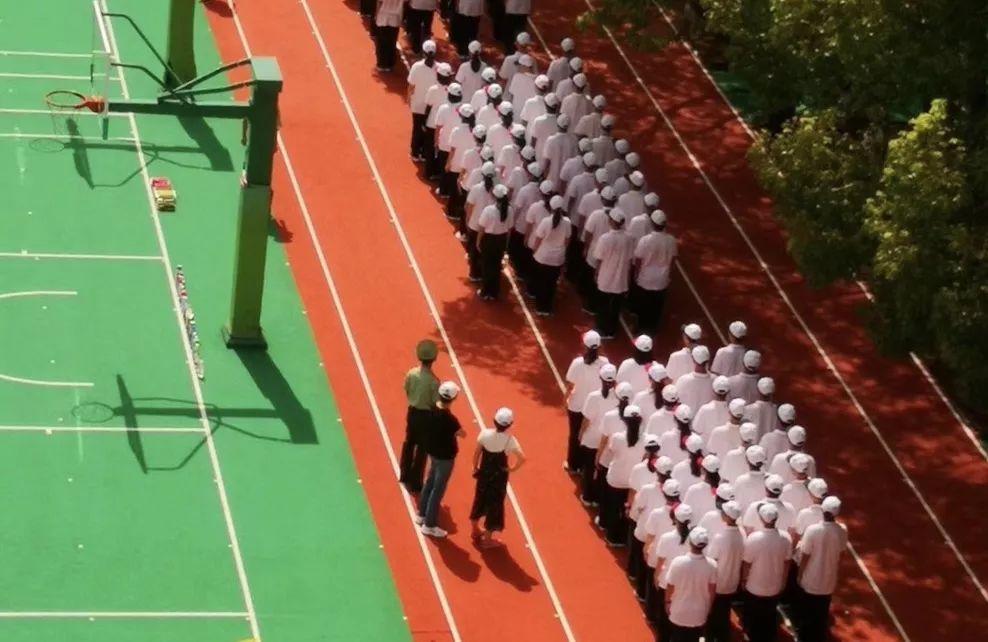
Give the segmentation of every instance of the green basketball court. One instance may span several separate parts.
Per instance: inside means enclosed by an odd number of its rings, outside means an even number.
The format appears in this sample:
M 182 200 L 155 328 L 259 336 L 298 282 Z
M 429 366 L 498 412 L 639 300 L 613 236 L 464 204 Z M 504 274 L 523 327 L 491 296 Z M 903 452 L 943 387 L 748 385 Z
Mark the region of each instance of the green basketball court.
M 0 638 L 6 642 L 69 640 L 76 642 L 237 642 L 257 637 L 267 640 L 402 640 L 410 637 L 287 260 L 273 230 L 269 235 L 263 322 L 268 351 L 230 351 L 219 331 L 229 319 L 243 151 L 240 122 L 187 117 L 109 115 L 105 140 L 96 113 L 49 114 L 42 97 L 54 88 L 90 92 L 93 6 L 85 0 L 22 4 L 4 0 L 0 28 L 0 209 L 0 456 L 4 526 L 0 533 Z M 165 46 L 168 3 L 108 0 L 106 9 L 131 15 L 161 51 Z M 182 265 L 199 332 L 205 379 L 197 378 L 176 294 L 174 270 Z M 111 34 L 115 57 L 154 68 L 156 61 L 134 30 L 114 21 Z M 108 98 L 155 98 L 157 86 L 137 71 L 106 80 Z M 197 7 L 196 48 L 200 73 L 221 65 L 204 17 Z M 166 175 L 178 191 L 177 212 L 156 212 L 147 180 Z

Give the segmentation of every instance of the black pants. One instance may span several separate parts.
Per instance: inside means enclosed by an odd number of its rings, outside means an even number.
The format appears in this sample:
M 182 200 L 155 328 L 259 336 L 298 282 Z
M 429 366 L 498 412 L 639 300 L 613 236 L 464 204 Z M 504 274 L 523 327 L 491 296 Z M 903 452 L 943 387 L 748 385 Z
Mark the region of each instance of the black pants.
M 602 483 L 598 482 L 598 499 L 599 503 L 598 520 L 598 525 L 603 529 L 608 540 L 614 544 L 618 541 L 611 538 L 610 535 L 612 525 L 619 516 L 617 505 L 619 501 L 618 493 L 619 489 L 614 488 L 607 483 L 605 479 Z
M 481 294 L 486 297 L 499 298 L 501 283 L 501 267 L 507 243 L 508 234 L 485 234 L 481 240 L 481 253 L 482 283 Z
M 742 620 L 745 632 L 751 642 L 776 642 L 779 627 L 777 610 L 778 602 L 778 596 L 767 597 L 755 596 L 745 591 Z
M 400 455 L 400 475 L 399 480 L 410 492 L 419 492 L 422 488 L 427 455 L 424 443 L 431 411 L 409 407 L 406 416 L 406 432 Z
M 452 17 L 450 29 L 451 33 L 451 38 L 456 48 L 459 55 L 465 59 L 468 55 L 468 46 L 471 41 L 476 40 L 479 32 L 480 16 L 468 16 L 455 12 Z
M 505 13 L 502 20 L 502 27 L 500 37 L 506 56 L 515 52 L 515 39 L 518 34 L 525 30 L 528 17 L 526 14 L 517 14 Z
M 499 42 L 503 42 L 503 35 L 505 31 L 505 24 L 504 20 L 505 12 L 505 4 L 504 0 L 489 0 L 485 3 L 487 12 L 491 20 L 492 28 L 492 33 L 495 39 Z
M 666 290 L 648 290 L 636 287 L 634 310 L 638 317 L 638 332 L 651 335 L 655 333 L 664 307 L 666 296 Z
M 703 626 L 697 627 L 683 627 L 670 622 L 670 642 L 699 642 L 703 630 Z
M 620 313 L 624 297 L 622 294 L 599 292 L 599 303 L 596 313 L 596 329 L 603 337 L 612 337 L 616 336 L 619 323 Z
M 597 312 L 600 301 L 599 291 L 596 284 L 595 269 L 584 261 L 583 268 L 580 279 L 580 292 L 582 296 L 584 309 L 593 313 Z
M 469 271 L 469 278 L 473 281 L 480 280 L 482 276 L 481 253 L 477 246 L 477 241 L 478 233 L 474 230 L 467 228 L 466 237 L 466 246 Z
M 705 637 L 707 642 L 731 642 L 731 632 L 730 615 L 732 602 L 735 598 L 734 594 L 716 594 L 707 620 Z
M 536 286 L 534 289 L 536 311 L 546 313 L 551 313 L 561 270 L 561 266 L 551 266 L 535 261 L 534 265 L 536 276 Z
M 464 208 L 466 195 L 458 181 L 458 175 L 454 175 L 454 184 L 451 195 L 446 205 L 446 215 L 451 218 L 456 219 L 462 219 L 464 215 Z
M 579 433 L 584 418 L 581 412 L 576 412 L 568 410 L 568 430 L 567 453 L 566 461 L 569 471 L 573 473 L 578 473 L 582 466 L 582 461 L 580 455 Z
M 360 15 L 366 18 L 373 18 L 376 4 L 374 0 L 360 0 L 359 7 L 359 11 Z
M 449 151 L 443 150 L 437 148 L 435 154 L 435 159 L 433 167 L 429 173 L 430 179 L 436 180 L 439 189 L 439 193 L 444 196 L 448 196 L 448 192 L 444 191 L 446 176 L 445 166 L 448 159 Z M 455 185 L 455 174 L 452 181 Z
M 566 256 L 566 266 L 565 275 L 568 280 L 580 289 L 582 295 L 581 281 L 586 265 L 583 258 L 583 243 L 577 237 L 578 232 L 574 230 L 574 233 L 567 247 Z
M 440 15 L 443 20 L 449 21 L 454 12 L 454 0 L 439 0 L 439 9 Z
M 616 488 L 605 482 L 608 495 L 609 509 L 612 514 L 606 527 L 606 531 L 605 535 L 608 542 L 615 546 L 625 546 L 626 544 L 628 529 L 628 520 L 625 513 L 625 505 L 628 495 L 628 488 Z
M 825 642 L 829 639 L 831 595 L 818 595 L 808 594 L 799 587 L 795 604 L 796 624 L 799 640 L 803 642 Z
M 638 579 L 645 573 L 644 568 L 644 543 L 637 539 L 633 534 L 634 528 L 634 521 L 628 520 L 630 523 L 628 529 L 628 535 L 627 539 L 628 545 L 627 574 L 629 578 L 635 580 L 636 592 L 639 598 L 643 598 L 643 587 L 639 587 Z
M 660 642 L 670 642 L 670 622 L 665 607 L 665 589 L 653 586 L 653 600 L 650 606 L 654 609 L 652 616 L 656 632 L 656 640 Z
M 427 179 L 431 179 L 435 173 L 436 161 L 435 136 L 435 129 L 425 126 L 422 143 L 422 155 L 425 160 L 425 174 Z
M 517 230 L 512 230 L 509 243 L 509 255 L 516 275 L 523 281 L 528 281 L 532 276 L 532 263 L 531 252 L 525 243 L 525 235 Z
M 584 502 L 593 503 L 597 503 L 595 476 L 597 466 L 595 462 L 597 453 L 597 450 L 580 445 L 581 461 L 581 470 L 582 488 L 581 497 Z
M 410 141 L 410 153 L 413 158 L 424 157 L 424 142 L 426 137 L 425 122 L 427 115 L 412 113 L 412 125 Z
M 433 14 L 433 10 L 421 10 L 408 7 L 406 11 L 406 27 L 407 33 L 413 52 L 417 54 L 421 53 L 423 42 L 431 37 Z
M 657 590 L 654 583 L 655 569 L 650 566 L 646 562 L 643 567 L 643 571 L 639 577 L 639 585 L 640 594 L 644 601 L 644 609 L 647 620 L 655 624 L 658 622 L 656 615 L 660 609 L 656 607 L 656 600 Z
M 397 53 L 396 46 L 399 29 L 398 27 L 385 27 L 377 26 L 375 29 L 375 36 L 377 67 L 381 69 L 391 70 L 395 66 Z

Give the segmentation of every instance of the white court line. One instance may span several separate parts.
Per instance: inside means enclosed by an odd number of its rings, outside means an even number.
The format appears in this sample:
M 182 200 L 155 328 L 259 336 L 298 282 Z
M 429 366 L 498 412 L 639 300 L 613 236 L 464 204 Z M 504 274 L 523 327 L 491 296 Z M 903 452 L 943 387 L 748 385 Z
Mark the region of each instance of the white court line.
M 0 258 L 50 259 L 83 260 L 138 261 L 162 261 L 162 256 L 140 255 L 114 255 L 90 254 L 37 253 L 29 252 L 23 250 L 19 252 L 0 252 Z
M 85 425 L 87 426 L 36 426 L 0 425 L 0 432 L 49 432 L 54 433 L 58 432 L 67 433 L 125 433 L 129 432 L 148 433 L 189 433 L 202 434 L 202 428 L 160 427 L 138 427 Z
M 33 73 L 0 72 L 0 78 L 29 79 L 57 80 L 78 81 L 91 82 L 90 76 L 80 75 L 43 74 Z M 108 76 L 108 79 L 120 82 L 120 78 L 116 76 Z
M 247 617 L 248 613 L 220 611 L 211 612 L 207 611 L 119 611 L 95 611 L 91 612 L 81 611 L 0 611 L 0 619 L 154 619 L 242 619 Z
M 78 291 L 69 291 L 27 291 L 13 292 L 0 294 L 0 300 L 33 296 L 78 296 Z
M 345 336 L 365 392 L 381 438 L 388 456 L 395 479 L 399 477 L 400 469 L 396 455 L 361 355 L 319 239 L 295 172 L 286 144 L 279 132 L 277 136 L 278 146 L 311 241 Z M 429 547 L 414 520 L 418 512 L 413 500 L 403 485 L 399 484 L 408 517 L 423 557 L 452 638 L 454 642 L 461 642 L 461 637 Z M 243 27 L 233 3 L 229 0 L 239 38 L 247 56 L 252 55 Z
M 26 51 L 4 50 L 0 50 L 0 56 L 15 56 L 38 57 L 51 57 L 74 58 L 91 58 L 93 54 L 75 53 L 63 53 L 43 51 Z
M 393 203 L 372 155 L 337 71 L 329 54 L 320 30 L 313 16 L 307 0 L 300 0 L 308 21 L 333 80 L 383 200 L 389 212 L 391 221 L 408 258 L 428 307 L 447 348 L 451 363 L 461 382 L 463 389 L 472 409 L 479 428 L 486 424 L 452 344 L 438 309 L 411 248 Z M 575 638 L 554 586 L 543 561 L 513 489 L 509 483 L 508 496 L 539 572 L 554 607 L 561 626 L 568 640 L 575 642 Z
M 109 137 L 106 139 L 99 137 L 77 136 L 65 134 L 44 134 L 22 133 L 0 133 L 0 138 L 23 139 L 44 139 L 67 140 L 75 140 L 87 142 L 102 143 L 106 144 L 110 142 L 117 141 L 127 142 L 132 144 L 138 142 L 132 137 Z
M 51 115 L 78 117 L 78 116 L 89 117 L 116 117 L 125 118 L 126 114 L 113 112 L 105 114 L 92 112 L 87 109 L 82 108 L 72 111 L 62 110 L 42 109 L 0 108 L 0 113 L 5 114 L 44 115 Z
M 152 221 L 162 258 L 162 263 L 169 289 L 190 378 L 213 472 L 232 554 L 242 593 L 251 632 L 255 642 L 262 642 L 252 596 L 225 486 L 200 381 L 195 371 L 193 355 L 178 300 L 171 259 L 150 185 L 150 178 L 135 116 L 130 112 L 128 119 L 136 144 L 136 152 L 139 160 Z M 118 44 L 116 40 L 113 22 L 107 24 L 107 30 L 112 50 L 111 54 L 116 63 L 120 61 Z M 125 75 L 121 74 L 120 78 L 122 95 L 129 101 L 130 95 Z M 108 11 L 106 0 L 98 0 L 103 13 Z

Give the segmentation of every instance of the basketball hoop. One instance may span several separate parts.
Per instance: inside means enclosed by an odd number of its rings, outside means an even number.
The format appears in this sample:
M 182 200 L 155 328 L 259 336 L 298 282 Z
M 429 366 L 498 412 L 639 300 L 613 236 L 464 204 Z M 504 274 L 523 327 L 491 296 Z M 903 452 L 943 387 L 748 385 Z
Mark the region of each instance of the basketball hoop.
M 57 134 L 67 134 L 71 136 L 77 135 L 78 129 L 75 124 L 72 114 L 77 111 L 85 109 L 95 114 L 106 114 L 106 100 L 100 96 L 87 96 L 82 93 L 70 90 L 56 90 L 46 93 L 45 98 L 45 103 L 48 108 L 52 119 L 53 129 Z

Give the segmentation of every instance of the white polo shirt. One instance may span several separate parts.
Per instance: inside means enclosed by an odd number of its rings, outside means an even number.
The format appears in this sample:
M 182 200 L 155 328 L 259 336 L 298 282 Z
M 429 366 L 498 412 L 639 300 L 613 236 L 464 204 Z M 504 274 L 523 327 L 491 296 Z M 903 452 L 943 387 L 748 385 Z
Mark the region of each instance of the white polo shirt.
M 584 92 L 573 92 L 561 101 L 560 112 L 568 116 L 572 125 L 577 125 L 583 117 L 593 112 L 594 110 L 591 97 Z
M 727 401 L 721 400 L 716 398 L 702 405 L 696 412 L 691 426 L 693 431 L 701 436 L 704 441 L 704 452 L 707 452 L 707 445 L 713 429 L 724 424 L 729 421 L 730 415 Z
M 585 258 L 587 265 L 596 268 L 599 262 L 594 256 L 594 252 L 602 236 L 611 230 L 608 217 L 608 209 L 602 207 L 590 213 L 583 228 L 582 239 L 585 246 Z
M 545 100 L 543 95 L 536 95 L 527 100 L 518 116 L 521 123 L 527 126 L 540 116 L 546 114 Z
M 581 230 L 581 240 L 586 241 L 583 235 L 589 218 L 593 212 L 603 208 L 603 203 L 599 191 L 596 187 L 580 198 L 576 211 L 576 217 L 573 219 Z
M 661 438 L 670 430 L 678 432 L 673 410 L 672 411 L 663 406 L 658 408 L 649 418 L 645 427 L 645 432 Z M 661 449 L 659 454 L 668 456 L 668 453 Z M 677 435 L 676 448 L 678 451 L 678 437 Z
M 602 395 L 601 390 L 597 389 L 590 393 L 585 400 L 582 412 L 588 423 L 580 440 L 581 445 L 595 450 L 599 445 L 601 437 L 600 425 L 606 412 L 617 407 L 618 401 L 615 391 L 611 389 L 606 398 Z
M 536 74 L 526 71 L 518 71 L 512 76 L 507 88 L 507 92 L 510 96 L 513 109 L 516 113 L 520 113 L 524 107 L 527 100 L 538 94 L 535 85 Z
M 648 213 L 641 213 L 632 217 L 628 225 L 628 231 L 636 240 L 636 258 L 639 258 L 637 254 L 637 244 L 653 230 Z M 619 202 L 621 197 L 618 198 Z
M 581 226 L 584 219 L 579 213 L 579 205 L 582 201 L 584 196 L 592 192 L 595 187 L 595 179 L 592 173 L 586 171 L 577 174 L 568 182 L 564 194 L 571 219 L 578 228 Z
M 600 389 L 601 385 L 599 369 L 609 361 L 606 357 L 599 356 L 588 365 L 582 356 L 573 359 L 566 373 L 565 379 L 572 387 L 567 403 L 567 409 L 571 412 L 579 413 L 583 409 L 587 396 L 592 392 Z
M 736 526 L 729 526 L 720 519 L 718 510 L 717 516 L 721 523 L 721 527 L 716 534 L 710 536 L 710 541 L 705 550 L 705 554 L 717 563 L 717 580 L 716 593 L 722 595 L 731 595 L 737 592 L 740 578 L 740 573 L 744 550 L 745 537 L 740 528 Z
M 397 27 L 401 24 L 403 12 L 403 0 L 379 0 L 377 11 L 375 17 L 375 24 L 380 27 Z
M 705 372 L 689 372 L 674 381 L 679 394 L 680 403 L 689 405 L 695 412 L 706 403 L 716 398 L 712 388 L 712 376 Z
M 702 554 L 690 552 L 677 557 L 668 564 L 667 586 L 675 588 L 670 602 L 669 615 L 670 621 L 677 626 L 693 628 L 704 626 L 712 605 L 711 585 L 717 584 L 718 578 L 717 563 Z
M 718 534 L 728 528 L 727 524 L 723 520 L 720 509 L 714 509 L 703 515 L 698 524 L 698 526 L 705 528 L 711 541 Z
M 467 194 L 465 201 L 470 207 L 467 223 L 468 228 L 476 232 L 480 230 L 480 216 L 487 207 L 494 204 L 495 199 L 490 189 L 489 191 L 483 182 L 482 182 L 471 187 Z
M 526 130 L 528 144 L 532 146 L 536 153 L 536 158 L 540 163 L 544 157 L 544 149 L 546 142 L 550 136 L 558 132 L 558 126 L 556 122 L 556 115 L 546 113 L 535 119 Z
M 823 514 L 822 507 L 818 504 L 812 504 L 805 508 L 798 513 L 796 523 L 796 533 L 801 536 L 805 533 L 808 528 L 812 525 L 823 522 Z
M 593 140 L 593 145 L 592 149 L 600 166 L 605 166 L 607 162 L 616 158 L 617 153 L 615 147 L 615 141 L 609 134 L 602 134 Z
M 593 139 L 600 135 L 603 130 L 601 125 L 602 113 L 595 111 L 583 116 L 577 123 L 574 131 L 578 136 Z
M 428 113 L 426 120 L 426 127 L 431 128 L 435 128 L 436 124 L 436 117 L 439 106 L 446 102 L 447 98 L 447 86 L 441 84 L 437 82 L 427 89 L 425 100 L 425 106 Z
M 792 505 L 785 502 L 779 498 L 765 498 L 750 504 L 745 511 L 741 522 L 747 533 L 751 533 L 755 531 L 764 529 L 765 527 L 758 514 L 758 507 L 764 503 L 774 504 L 778 511 L 778 517 L 775 526 L 779 531 L 788 532 L 795 528 L 796 513 Z
M 802 510 L 812 505 L 813 501 L 812 496 L 807 487 L 808 479 L 806 480 L 795 480 L 785 485 L 780 497 L 784 502 L 790 503 L 797 516 L 797 533 L 798 531 L 798 517 Z
M 495 161 L 505 148 L 509 146 L 513 146 L 513 138 L 508 127 L 505 126 L 499 114 L 496 122 L 488 127 L 487 136 L 485 142 L 493 150 Z
M 538 181 L 530 181 L 518 190 L 512 197 L 512 204 L 517 212 L 526 212 L 529 207 L 536 202 L 540 201 L 542 197 L 539 188 Z M 527 219 L 523 216 L 516 216 L 515 231 L 522 235 L 526 234 L 528 227 Z
M 629 477 L 629 488 L 636 493 L 642 489 L 646 484 L 654 482 L 657 478 L 657 474 L 648 468 L 648 461 L 643 459 L 645 455 L 643 451 L 642 459 L 632 467 Z M 642 432 L 642 440 L 645 438 Z
M 598 269 L 596 277 L 596 283 L 600 292 L 610 294 L 623 294 L 629 290 L 629 274 L 634 248 L 634 240 L 624 229 L 612 229 L 601 237 L 593 255 L 600 263 Z
M 689 455 L 673 466 L 670 477 L 679 482 L 681 489 L 688 489 L 695 484 L 701 481 L 700 477 L 693 475 L 690 463 Z M 684 494 L 682 496 L 685 502 L 685 497 L 686 491 L 680 491 Z
M 672 428 L 663 433 L 660 437 L 660 454 L 666 456 L 673 462 L 674 466 L 687 459 L 688 453 L 685 449 L 680 431 L 676 425 Z
M 777 406 L 774 402 L 759 399 L 747 405 L 745 409 L 744 416 L 745 420 L 754 423 L 758 426 L 759 434 L 759 438 L 770 432 L 780 425 L 777 414 Z
M 651 556 L 647 555 L 647 559 L 650 558 L 649 565 L 655 568 L 655 545 L 658 539 L 667 533 L 671 531 L 675 532 L 675 528 L 671 513 L 673 509 L 669 504 L 661 504 L 655 508 L 649 513 L 645 523 L 644 531 L 647 538 L 653 538 L 653 546 L 650 548 Z
M 633 534 L 641 542 L 646 541 L 647 533 L 646 527 L 649 519 L 655 509 L 665 506 L 665 499 L 656 475 L 653 480 L 646 484 L 636 493 L 629 510 L 629 515 L 636 523 Z
M 613 185 L 618 178 L 626 175 L 628 171 L 628 167 L 626 162 L 623 157 L 614 157 L 602 165 L 607 172 L 610 183 Z
M 500 212 L 496 205 L 489 205 L 483 211 L 480 216 L 478 223 L 480 227 L 486 234 L 493 235 L 507 234 L 511 229 L 514 223 L 514 210 L 509 205 L 507 211 L 507 217 L 503 220 L 501 219 Z
M 642 427 L 643 431 L 647 432 L 647 425 L 653 415 L 657 410 L 656 403 L 661 403 L 661 397 L 660 392 L 653 389 L 653 385 L 650 379 L 647 382 L 647 387 L 636 393 L 632 399 L 632 403 L 639 407 L 643 421 Z
M 557 191 L 562 192 L 565 200 L 566 191 L 562 189 L 562 185 L 568 185 L 573 178 L 584 171 L 585 167 L 581 156 L 577 154 L 565 160 L 559 172 L 559 180 L 557 184 Z
M 607 448 L 610 455 L 606 480 L 609 485 L 615 488 L 631 488 L 631 470 L 641 462 L 645 453 L 644 442 L 644 435 L 640 433 L 635 445 L 629 447 L 627 432 L 623 430 L 612 435 L 609 440 Z
M 764 481 L 767 474 L 763 471 L 750 471 L 740 474 L 733 483 L 735 492 L 735 500 L 739 505 L 742 511 L 746 511 L 748 506 L 765 498 L 765 492 Z
M 578 140 L 573 133 L 558 131 L 547 139 L 546 143 L 542 150 L 543 154 L 542 159 L 547 168 L 545 179 L 553 183 L 557 191 L 561 191 L 561 172 L 566 161 L 578 157 L 579 153 L 578 146 Z
M 554 87 L 563 80 L 569 77 L 571 72 L 570 63 L 570 58 L 566 56 L 562 56 L 553 59 L 548 68 L 546 74 L 553 86 Z
M 714 454 L 720 459 L 723 467 L 723 459 L 728 452 L 741 446 L 740 426 L 732 423 L 728 422 L 714 428 L 710 433 L 704 451 L 705 453 Z
M 526 239 L 526 246 L 530 248 L 534 247 L 535 232 L 540 222 L 550 216 L 550 211 L 543 197 L 528 207 L 524 214 L 527 226 Z
M 762 436 L 758 444 L 765 450 L 767 457 L 767 462 L 771 463 L 777 455 L 789 449 L 789 442 L 786 430 L 780 426 L 777 429 L 773 430 Z
M 717 374 L 729 377 L 739 373 L 743 371 L 743 357 L 745 350 L 745 346 L 735 343 L 731 343 L 722 347 L 717 350 L 711 365 L 711 371 Z
M 599 429 L 601 440 L 591 448 L 600 448 L 601 444 L 626 428 L 620 415 L 620 404 L 618 406 L 606 412 L 601 420 Z M 602 449 L 599 456 L 599 462 L 601 466 L 608 467 L 610 463 L 613 453 L 607 450 L 605 442 L 603 451 Z
M 644 194 L 639 189 L 632 189 L 620 196 L 617 201 L 616 206 L 622 209 L 630 220 L 638 216 L 645 212 Z
M 678 254 L 678 245 L 676 239 L 671 235 L 663 231 L 654 230 L 639 239 L 635 251 L 635 258 L 639 261 L 640 265 L 636 278 L 637 285 L 646 290 L 657 291 L 666 289 L 670 282 L 671 268 L 674 260 Z
M 809 595 L 832 595 L 836 587 L 840 557 L 847 546 L 848 537 L 846 526 L 836 522 L 820 522 L 807 528 L 799 544 L 801 563 L 801 576 L 799 584 Z
M 689 543 L 683 542 L 679 531 L 675 527 L 670 531 L 664 533 L 653 545 L 650 565 L 656 569 L 657 577 L 657 584 L 663 589 L 667 588 L 669 568 L 673 560 L 689 551 Z M 665 560 L 659 568 L 658 560 Z
M 452 132 L 449 139 L 450 151 L 449 157 L 447 163 L 447 167 L 450 172 L 458 173 L 463 169 L 462 160 L 467 150 L 476 148 L 476 143 L 470 127 L 461 122 Z
M 781 476 L 784 480 L 786 484 L 795 480 L 795 475 L 790 464 L 790 460 L 798 451 L 789 449 L 776 455 L 771 461 L 769 472 Z M 802 453 L 809 460 L 809 465 L 806 472 L 809 478 L 817 477 L 815 460 L 812 456 L 806 453 Z
M 476 111 L 476 124 L 482 125 L 488 129 L 488 137 L 490 133 L 490 129 L 502 122 L 497 106 L 489 101 Z
M 541 241 L 534 253 L 534 260 L 542 265 L 558 267 L 565 263 L 567 245 L 572 233 L 572 224 L 568 217 L 563 216 L 556 227 L 553 227 L 552 215 L 543 219 L 536 228 L 534 236 Z
M 722 480 L 727 481 L 734 484 L 739 477 L 748 472 L 749 468 L 745 456 L 744 447 L 740 446 L 730 450 L 721 458 L 720 473 Z
M 503 147 L 496 157 L 495 165 L 507 185 L 514 193 L 530 181 L 526 170 L 524 167 L 524 161 L 520 155 L 520 151 L 516 145 L 512 143 Z
M 655 362 L 650 360 L 650 361 L 644 365 L 637 363 L 633 357 L 629 357 L 621 362 L 617 372 L 616 378 L 617 382 L 626 382 L 631 385 L 635 395 L 650 388 L 650 381 L 647 371 Z M 642 416 L 646 416 L 643 409 Z
M 690 506 L 693 510 L 693 514 L 701 516 L 716 508 L 715 497 L 715 491 L 708 482 L 701 480 L 689 486 L 684 496 L 684 502 Z
M 426 96 L 430 88 L 437 84 L 436 60 L 430 65 L 426 64 L 425 59 L 421 59 L 411 65 L 407 78 L 407 83 L 412 87 L 412 93 L 410 99 L 410 105 L 411 109 L 414 114 L 424 114 L 426 109 Z
M 667 374 L 670 380 L 677 381 L 680 377 L 693 371 L 693 362 L 690 350 L 687 346 L 671 353 L 668 358 L 666 364 Z
M 458 103 L 454 104 L 448 102 L 439 106 L 436 116 L 437 145 L 441 151 L 450 151 L 450 140 L 453 130 L 461 124 L 461 119 L 457 112 Z
M 761 597 L 773 597 L 779 595 L 784 587 L 786 578 L 785 574 L 786 564 L 792 555 L 792 543 L 789 535 L 776 529 L 758 530 L 748 535 L 744 543 L 743 561 L 750 565 L 744 589 L 753 595 Z
M 759 396 L 757 388 L 757 382 L 761 375 L 757 373 L 751 373 L 743 372 L 729 377 L 730 392 L 728 396 L 729 401 L 735 398 L 742 398 L 749 404 L 757 400 Z
M 481 0 L 457 0 L 456 5 L 456 12 L 466 16 L 478 17 L 482 15 L 484 2 Z

